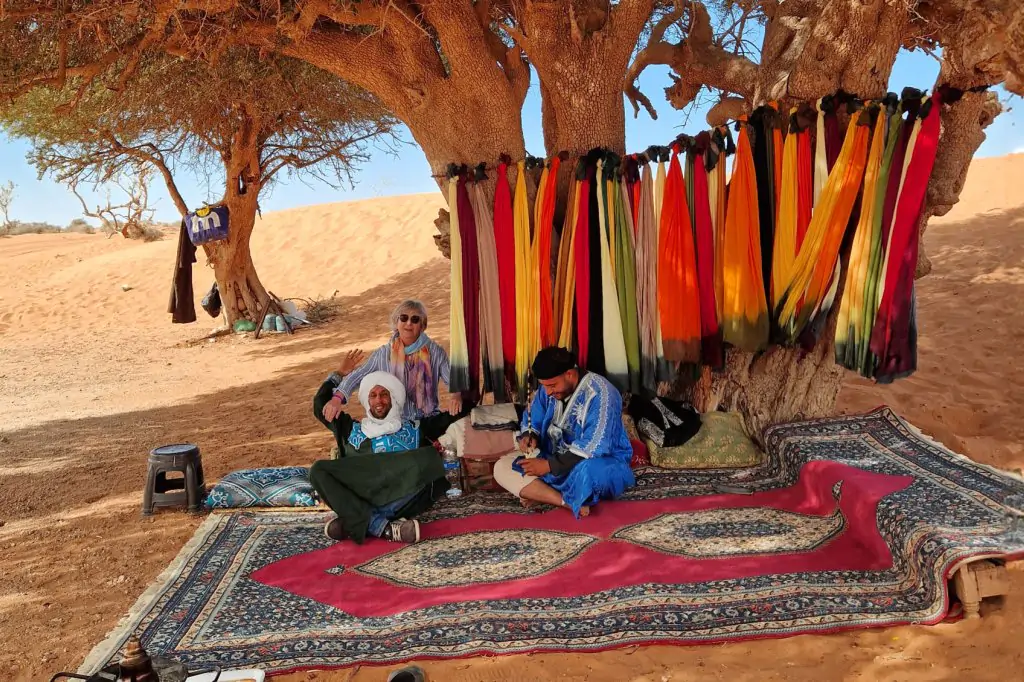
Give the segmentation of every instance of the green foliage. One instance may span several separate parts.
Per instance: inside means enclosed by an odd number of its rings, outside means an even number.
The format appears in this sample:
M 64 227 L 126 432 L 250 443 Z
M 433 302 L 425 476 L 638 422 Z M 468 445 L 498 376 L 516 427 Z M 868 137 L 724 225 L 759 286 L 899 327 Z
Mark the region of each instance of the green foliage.
M 334 186 L 350 181 L 353 167 L 367 159 L 370 143 L 392 145 L 394 121 L 371 95 L 305 63 L 285 58 L 261 58 L 255 50 L 234 47 L 211 64 L 160 54 L 148 54 L 121 90 L 113 89 L 101 78 L 84 85 L 72 78 L 63 89 L 35 88 L 0 110 L 0 125 L 9 135 L 27 138 L 34 146 L 29 158 L 39 171 L 69 185 L 107 183 L 136 172 L 139 162 L 171 176 L 182 167 L 206 175 L 215 183 L 226 182 L 230 163 L 238 164 L 239 147 L 254 143 L 259 162 L 259 189 L 281 171 L 310 174 Z

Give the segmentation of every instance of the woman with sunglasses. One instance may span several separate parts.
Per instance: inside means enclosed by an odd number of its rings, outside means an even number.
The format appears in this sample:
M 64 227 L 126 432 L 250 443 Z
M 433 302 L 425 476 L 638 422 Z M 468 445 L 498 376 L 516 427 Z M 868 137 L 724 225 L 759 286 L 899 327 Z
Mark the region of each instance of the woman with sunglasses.
M 436 440 L 454 420 L 465 415 L 471 406 L 464 408 L 461 394 L 451 394 L 447 413 L 440 412 L 438 397 L 438 382 L 449 383 L 449 361 L 446 351 L 425 334 L 427 326 L 427 310 L 421 301 L 409 299 L 400 303 L 391 314 L 392 335 L 389 341 L 377 349 L 360 365 L 365 353 L 358 349 L 347 354 L 337 372 L 333 373 L 321 388 L 314 401 L 314 412 L 326 424 L 333 423 L 365 375 L 375 371 L 390 372 L 402 382 L 409 397 L 405 404 L 402 417 L 407 420 L 419 420 L 422 434 L 431 440 Z

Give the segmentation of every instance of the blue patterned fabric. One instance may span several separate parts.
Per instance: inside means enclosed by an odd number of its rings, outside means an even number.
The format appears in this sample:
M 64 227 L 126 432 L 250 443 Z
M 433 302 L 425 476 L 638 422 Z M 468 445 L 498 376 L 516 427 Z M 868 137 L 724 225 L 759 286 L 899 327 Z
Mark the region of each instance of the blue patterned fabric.
M 307 507 L 316 506 L 317 502 L 314 490 L 309 480 L 309 469 L 305 467 L 280 467 L 236 471 L 227 475 L 209 490 L 205 503 L 208 508 L 215 509 L 261 507 Z
M 413 450 L 419 448 L 420 436 L 418 423 L 405 421 L 400 429 L 395 433 L 377 437 L 370 439 L 373 453 L 398 452 Z M 360 422 L 355 421 L 347 441 L 357 450 L 367 438 L 362 429 Z
M 563 406 L 562 401 L 552 398 L 543 390 L 537 392 L 521 423 L 521 433 L 531 432 L 537 435 L 542 459 L 564 450 L 585 459 L 567 474 L 560 476 L 550 473 L 542 477 L 543 481 L 560 492 L 566 504 L 578 515 L 580 508 L 596 503 L 600 499 L 616 498 L 636 482 L 631 469 L 632 447 L 621 419 L 622 403 L 620 394 L 608 380 L 596 374 L 588 373 L 582 377 L 575 391 Z M 523 474 L 519 459 L 513 465 L 513 469 Z

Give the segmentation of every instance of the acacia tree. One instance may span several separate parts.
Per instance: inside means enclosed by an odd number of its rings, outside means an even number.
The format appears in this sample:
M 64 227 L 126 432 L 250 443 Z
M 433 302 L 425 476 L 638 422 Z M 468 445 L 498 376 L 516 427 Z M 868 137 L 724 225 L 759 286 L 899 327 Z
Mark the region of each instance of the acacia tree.
M 772 101 L 812 100 L 841 88 L 865 98 L 883 95 L 900 48 L 942 49 L 942 81 L 961 89 L 1004 82 L 1010 91 L 1024 93 L 1024 10 L 1018 0 L 716 0 L 703 3 L 659 0 L 304 0 L 276 3 L 240 0 L 59 1 L 9 0 L 0 28 L 9 52 L 3 59 L 12 89 L 62 83 L 69 77 L 91 78 L 112 69 L 130 82 L 136 56 L 152 49 L 183 50 L 210 60 L 229 44 L 241 42 L 311 63 L 373 93 L 409 128 L 437 175 L 451 163 L 493 162 L 504 152 L 519 160 L 525 156 L 521 111 L 532 70 L 539 79 L 546 153 L 580 153 L 599 146 L 625 152 L 624 95 L 653 114 L 656 108 L 635 86 L 636 78 L 648 64 L 668 64 L 674 77 L 665 94 L 672 107 L 685 107 L 706 87 L 722 97 L 712 114 L 720 118 Z M 805 357 L 780 348 L 758 356 L 733 352 L 724 376 L 706 376 L 689 390 L 701 408 L 724 406 L 743 411 L 751 428 L 799 416 L 815 416 L 831 411 L 842 379 L 829 342 Z M 970 161 L 999 106 L 993 95 L 973 92 L 942 111 L 943 135 L 924 216 L 941 214 L 956 202 Z
M 176 178 L 183 169 L 204 174 L 223 195 L 211 197 L 228 205 L 230 225 L 228 240 L 203 244 L 208 262 L 213 266 L 229 323 L 241 318 L 257 319 L 268 298 L 252 262 L 249 245 L 262 194 L 281 171 L 312 175 L 333 186 L 350 180 L 353 167 L 368 158 L 367 143 L 392 141 L 395 122 L 372 96 L 305 62 L 281 57 L 262 59 L 252 48 L 236 47 L 224 52 L 215 63 L 208 64 L 157 52 L 142 54 L 131 78 L 117 88 L 107 79 L 78 79 L 61 89 L 32 89 L 0 113 L 0 122 L 11 134 L 28 138 L 33 143 L 29 158 L 39 171 L 75 188 L 84 183 L 99 186 L 138 174 L 139 167 L 160 175 L 177 210 L 183 216 L 198 203 L 185 201 Z

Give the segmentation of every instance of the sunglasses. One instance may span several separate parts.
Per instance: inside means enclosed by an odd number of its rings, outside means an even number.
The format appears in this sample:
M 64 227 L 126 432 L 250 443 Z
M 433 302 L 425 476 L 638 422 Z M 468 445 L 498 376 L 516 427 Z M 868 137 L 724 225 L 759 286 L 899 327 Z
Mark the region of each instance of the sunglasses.
M 401 314 L 398 318 L 400 322 L 405 323 L 410 321 L 414 324 L 419 324 L 422 318 L 420 316 L 416 315 Z

